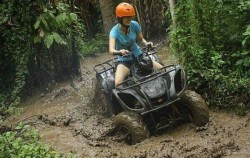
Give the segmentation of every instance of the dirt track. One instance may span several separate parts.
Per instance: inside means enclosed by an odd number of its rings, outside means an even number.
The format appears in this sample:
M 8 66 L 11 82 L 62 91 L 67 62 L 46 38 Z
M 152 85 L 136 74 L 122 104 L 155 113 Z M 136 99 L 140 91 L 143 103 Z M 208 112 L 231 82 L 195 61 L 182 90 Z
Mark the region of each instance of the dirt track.
M 6 125 L 15 124 L 21 121 L 31 124 L 38 129 L 42 137 L 42 141 L 49 144 L 55 149 L 61 152 L 71 152 L 75 153 L 77 157 L 103 158 L 118 157 L 156 158 L 169 157 L 200 157 L 204 158 L 217 157 L 236 157 L 245 158 L 250 157 L 250 114 L 244 117 L 240 117 L 233 114 L 215 110 L 210 110 L 210 121 L 206 129 L 197 129 L 190 124 L 185 124 L 163 131 L 136 145 L 129 146 L 119 139 L 109 134 L 112 129 L 112 118 L 109 118 L 102 112 L 101 103 L 93 102 L 94 90 L 93 78 L 95 78 L 92 67 L 96 64 L 111 57 L 106 53 L 96 56 L 98 57 L 85 58 L 82 63 L 82 74 L 83 80 L 59 84 L 54 86 L 52 91 L 48 93 L 35 96 L 23 103 L 24 113 L 20 116 L 11 116 L 5 122 Z M 174 62 L 173 58 L 167 55 L 167 50 L 163 48 L 158 52 L 164 63 Z

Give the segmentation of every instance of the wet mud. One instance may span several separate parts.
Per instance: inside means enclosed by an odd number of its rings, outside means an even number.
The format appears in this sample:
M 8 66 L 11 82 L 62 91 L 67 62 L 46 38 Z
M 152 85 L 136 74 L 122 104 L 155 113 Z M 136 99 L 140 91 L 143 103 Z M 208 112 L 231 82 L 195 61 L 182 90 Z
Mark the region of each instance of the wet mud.
M 153 135 L 149 138 L 142 142 L 131 146 L 125 144 L 123 140 L 113 134 L 113 118 L 108 115 L 103 108 L 101 100 L 96 99 L 95 90 L 95 74 L 93 70 L 94 65 L 111 58 L 107 52 L 93 57 L 84 58 L 82 61 L 82 80 L 77 80 L 69 82 L 57 84 L 53 86 L 51 91 L 46 94 L 40 94 L 30 98 L 21 105 L 24 109 L 22 114 L 18 116 L 13 115 L 7 118 L 4 122 L 5 128 L 14 127 L 19 121 L 34 126 L 40 132 L 42 141 L 48 144 L 57 151 L 65 153 L 71 152 L 80 158 L 99 158 L 122 157 L 126 158 L 130 157 L 137 158 L 161 158 L 165 157 L 170 158 L 190 157 L 213 158 L 227 157 L 244 158 L 250 157 L 250 113 L 243 117 L 238 116 L 234 114 L 212 109 L 210 109 L 210 120 L 206 127 L 201 128 L 197 128 L 190 124 L 182 124 L 165 130 Z M 158 53 L 164 64 L 172 64 L 176 62 L 175 58 L 169 54 L 167 49 L 163 43 Z

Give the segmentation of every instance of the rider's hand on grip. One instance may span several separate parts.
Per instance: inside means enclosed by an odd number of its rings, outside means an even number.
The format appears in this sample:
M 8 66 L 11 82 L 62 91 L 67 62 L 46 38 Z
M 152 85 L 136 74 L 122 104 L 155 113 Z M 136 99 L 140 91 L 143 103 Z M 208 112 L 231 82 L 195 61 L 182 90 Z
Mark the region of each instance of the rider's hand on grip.
M 145 46 L 149 49 L 153 48 L 153 43 L 151 42 L 147 42 L 146 41 Z
M 125 56 L 129 54 L 129 51 L 124 49 L 119 50 L 121 51 L 117 51 L 113 52 L 113 55 L 116 55 Z
M 129 55 L 129 51 L 124 49 L 121 49 L 120 51 L 122 55 L 122 56 L 126 56 Z

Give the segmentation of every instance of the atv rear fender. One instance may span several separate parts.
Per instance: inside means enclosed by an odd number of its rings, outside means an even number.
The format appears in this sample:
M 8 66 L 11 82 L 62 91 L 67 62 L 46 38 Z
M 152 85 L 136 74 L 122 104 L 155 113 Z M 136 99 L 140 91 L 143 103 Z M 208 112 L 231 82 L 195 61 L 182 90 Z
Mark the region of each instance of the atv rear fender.
M 95 73 L 96 71 L 96 77 L 99 83 L 100 82 L 101 84 L 103 89 L 106 93 L 111 94 L 113 88 L 114 89 L 115 87 L 114 72 L 113 59 L 109 59 L 111 60 L 108 60 L 102 63 L 97 65 L 94 68 Z

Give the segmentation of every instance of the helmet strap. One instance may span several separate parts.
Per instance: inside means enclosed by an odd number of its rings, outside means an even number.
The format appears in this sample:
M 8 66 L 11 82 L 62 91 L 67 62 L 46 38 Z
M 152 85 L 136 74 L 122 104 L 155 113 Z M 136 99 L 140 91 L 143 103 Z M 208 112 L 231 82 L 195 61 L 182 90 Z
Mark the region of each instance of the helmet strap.
M 123 22 L 123 17 L 118 17 L 117 19 L 119 24 L 121 24 L 124 28 L 125 26 L 126 31 L 125 29 L 126 33 L 125 31 L 126 35 L 128 35 L 128 31 L 130 26 L 124 25 Z

